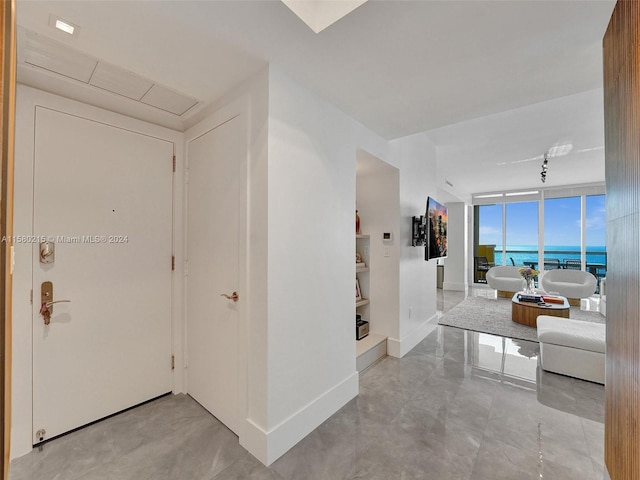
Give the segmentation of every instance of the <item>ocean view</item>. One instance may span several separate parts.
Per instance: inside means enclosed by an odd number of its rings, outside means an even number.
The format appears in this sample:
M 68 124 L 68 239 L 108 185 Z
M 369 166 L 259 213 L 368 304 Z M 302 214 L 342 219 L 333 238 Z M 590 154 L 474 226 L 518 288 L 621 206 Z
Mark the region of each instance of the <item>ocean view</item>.
M 504 264 L 511 265 L 511 257 L 517 267 L 531 263 L 537 263 L 538 259 L 538 247 L 535 245 L 516 245 L 512 246 L 507 246 Z M 580 260 L 580 246 L 573 246 L 561 245 L 555 246 L 551 245 L 545 247 L 544 259 L 558 259 L 561 265 L 566 260 Z M 601 265 L 606 268 L 606 246 L 588 246 L 586 250 L 586 264 Z M 502 258 L 503 254 L 501 245 L 496 245 L 495 250 L 495 264 L 499 265 L 503 264 Z

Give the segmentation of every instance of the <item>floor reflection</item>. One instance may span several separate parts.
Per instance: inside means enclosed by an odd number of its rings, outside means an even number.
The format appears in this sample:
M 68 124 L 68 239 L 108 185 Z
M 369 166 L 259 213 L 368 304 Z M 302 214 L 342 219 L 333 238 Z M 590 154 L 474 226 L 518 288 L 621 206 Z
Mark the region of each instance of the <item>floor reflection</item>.
M 522 340 L 518 340 L 470 331 L 465 331 L 466 353 L 466 362 L 476 368 L 497 373 L 505 377 L 511 377 L 515 379 L 536 383 L 536 372 L 538 361 L 539 347 L 538 343 Z
M 455 329 L 461 334 L 452 336 L 451 328 L 439 326 L 435 334 L 438 338 L 434 353 L 440 357 L 451 351 L 458 351 L 463 354 L 464 363 L 471 367 L 471 375 L 510 383 L 518 388 L 533 391 L 539 405 L 574 415 L 600 424 L 604 424 L 604 389 L 601 385 L 545 371 L 539 366 L 539 342 L 512 339 L 483 333 Z M 439 297 L 439 305 L 443 307 L 439 313 L 443 314 L 465 298 L 465 294 L 461 292 L 443 292 Z M 484 288 L 472 288 L 468 295 L 490 298 L 495 298 L 495 290 Z M 599 306 L 597 297 L 582 300 L 581 310 L 597 311 Z
M 545 371 L 538 365 L 536 372 L 536 385 L 537 399 L 540 404 L 596 422 L 604 425 L 604 387 L 599 384 L 560 375 Z

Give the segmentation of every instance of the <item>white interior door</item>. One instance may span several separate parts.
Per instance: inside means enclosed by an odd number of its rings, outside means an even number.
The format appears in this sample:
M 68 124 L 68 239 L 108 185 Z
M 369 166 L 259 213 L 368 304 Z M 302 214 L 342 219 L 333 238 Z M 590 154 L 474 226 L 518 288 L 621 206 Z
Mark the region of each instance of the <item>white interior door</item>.
M 239 171 L 244 150 L 240 130 L 240 119 L 236 117 L 188 143 L 188 230 L 187 253 L 188 258 L 187 311 L 188 393 L 233 431 L 237 433 L 239 422 L 238 397 L 238 304 L 222 296 L 238 292 L 239 226 Z
M 50 264 L 40 264 L 38 243 L 33 246 L 33 419 L 34 444 L 42 438 L 37 431 L 44 430 L 46 439 L 165 393 L 171 391 L 171 265 L 172 243 L 172 143 L 130 131 L 47 109 L 38 107 L 36 113 L 34 173 L 34 235 L 49 237 L 55 240 L 55 262 Z M 53 300 L 68 300 L 72 302 L 54 304 L 50 325 L 45 325 L 40 311 L 41 285 L 45 280 L 53 283 Z

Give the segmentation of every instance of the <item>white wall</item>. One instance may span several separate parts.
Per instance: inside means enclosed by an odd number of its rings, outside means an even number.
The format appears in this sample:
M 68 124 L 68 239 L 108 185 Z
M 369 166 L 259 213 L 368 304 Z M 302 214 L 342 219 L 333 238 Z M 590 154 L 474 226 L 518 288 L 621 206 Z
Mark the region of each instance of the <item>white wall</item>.
M 357 149 L 361 146 L 377 154 L 385 154 L 386 142 L 319 97 L 272 69 L 269 82 L 268 188 L 268 287 L 269 449 L 267 463 L 277 458 L 358 393 L 358 378 L 355 366 L 355 347 L 354 330 L 355 308 L 353 293 L 355 237 L 354 231 L 355 189 L 355 162 Z
M 468 286 L 467 276 L 468 254 L 468 233 L 467 206 L 462 202 L 451 202 L 446 204 L 448 211 L 448 223 L 447 227 L 448 237 L 448 257 L 443 260 L 444 266 L 444 281 L 443 290 L 466 291 Z
M 371 167 L 358 176 L 358 205 L 363 233 L 371 233 L 372 268 L 371 273 L 371 330 L 388 335 L 388 354 L 401 358 L 435 328 L 436 305 L 436 261 L 424 261 L 424 247 L 412 247 L 412 217 L 425 214 L 427 196 L 434 196 L 437 189 L 436 166 L 436 148 L 424 134 L 417 134 L 389 142 L 391 152 L 381 160 L 365 152 L 361 152 L 359 157 Z M 386 244 L 381 241 L 382 232 L 390 230 L 393 234 L 393 242 Z M 384 246 L 390 246 L 390 257 L 383 257 Z
M 239 371 L 246 367 L 246 407 L 247 413 L 246 422 L 241 426 L 240 439 L 242 445 L 263 461 L 267 460 L 266 447 L 262 440 L 268 428 L 268 315 L 267 311 L 268 297 L 268 209 L 267 161 L 268 149 L 268 104 L 269 74 L 268 69 L 263 69 L 247 87 L 249 122 L 248 136 L 249 148 L 247 187 L 248 199 L 246 251 L 248 252 L 245 274 L 248 302 L 246 316 L 241 324 L 240 337 L 245 339 L 245 343 L 240 345 L 240 360 Z M 257 437 L 253 434 L 257 431 L 262 434 Z
M 356 193 L 355 163 L 357 151 L 364 151 L 400 169 L 400 217 L 394 242 L 398 249 L 400 277 L 400 319 L 395 346 L 391 353 L 401 357 L 430 332 L 427 322 L 436 316 L 435 262 L 424 262 L 424 250 L 411 247 L 411 216 L 424 212 L 427 196 L 435 192 L 435 148 L 425 136 L 417 135 L 393 142 L 391 156 L 388 143 L 322 99 L 271 67 L 269 75 L 269 98 L 267 200 L 264 205 L 268 226 L 267 254 L 268 404 L 267 430 L 253 433 L 266 436 L 267 451 L 259 458 L 268 464 L 280 456 L 358 393 L 358 383 L 355 362 L 353 278 L 354 274 L 353 257 L 355 249 L 354 216 Z
M 389 161 L 400 169 L 400 235 L 398 239 L 400 247 L 400 314 L 399 337 L 388 341 L 388 350 L 390 355 L 401 357 L 409 351 L 427 335 L 435 326 L 434 321 L 436 314 L 436 260 L 424 262 L 424 247 L 411 247 L 412 235 L 412 216 L 425 215 L 427 196 L 434 196 L 437 189 L 436 180 L 436 149 L 424 134 L 416 134 L 390 142 L 391 153 Z
M 173 322 L 173 352 L 176 357 L 173 388 L 175 393 L 184 391 L 182 353 L 183 342 L 182 313 L 183 304 L 182 209 L 182 182 L 176 180 L 182 178 L 184 164 L 182 154 L 182 134 L 37 90 L 18 84 L 16 106 L 16 143 L 15 166 L 14 221 L 14 235 L 32 235 L 33 192 L 34 118 L 35 105 L 39 105 L 170 141 L 174 143 L 177 162 L 177 169 L 174 179 L 174 252 L 176 259 L 176 270 L 173 276 L 172 318 Z M 13 283 L 12 378 L 11 459 L 21 456 L 32 450 L 32 309 L 30 301 L 32 258 L 32 244 L 16 244 Z M 108 148 L 107 142 L 99 148 Z
M 356 203 L 360 218 L 361 232 L 370 235 L 370 251 L 369 294 L 370 304 L 362 310 L 369 313 L 370 330 L 392 338 L 398 338 L 399 332 L 399 216 L 399 170 L 367 152 L 359 150 L 357 156 Z M 392 232 L 392 241 L 383 242 L 382 238 L 383 232 Z M 385 249 L 389 251 L 385 257 Z

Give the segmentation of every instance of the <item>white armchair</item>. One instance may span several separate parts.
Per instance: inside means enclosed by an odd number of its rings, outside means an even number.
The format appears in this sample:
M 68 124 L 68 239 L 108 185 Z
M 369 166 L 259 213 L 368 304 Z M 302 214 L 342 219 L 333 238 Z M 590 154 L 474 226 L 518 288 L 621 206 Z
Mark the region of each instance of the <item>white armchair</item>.
M 549 293 L 555 292 L 569 299 L 569 303 L 573 305 L 580 305 L 580 298 L 587 298 L 595 293 L 597 286 L 597 280 L 595 276 L 590 273 L 578 270 L 562 269 L 548 271 L 542 276 L 541 285 L 544 290 Z
M 486 276 L 487 284 L 492 288 L 497 290 L 499 296 L 506 297 L 511 297 L 514 293 L 522 290 L 522 278 L 519 273 L 519 267 L 513 266 L 494 266 L 487 271 Z

